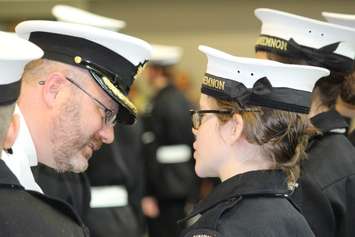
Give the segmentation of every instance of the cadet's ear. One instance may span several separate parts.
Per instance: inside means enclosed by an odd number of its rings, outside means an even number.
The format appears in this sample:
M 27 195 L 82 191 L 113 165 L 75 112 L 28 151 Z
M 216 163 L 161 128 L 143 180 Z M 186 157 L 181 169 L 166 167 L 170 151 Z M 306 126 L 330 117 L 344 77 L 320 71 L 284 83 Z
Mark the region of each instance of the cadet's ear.
M 231 119 L 223 125 L 222 126 L 222 132 L 224 141 L 230 145 L 232 145 L 236 142 L 237 142 L 240 137 L 242 136 L 243 128 L 243 119 L 241 115 L 236 113 L 235 113 Z
M 6 135 L 4 141 L 3 148 L 6 149 L 10 149 L 14 143 L 16 139 L 20 126 L 19 119 L 19 115 L 15 114 L 14 114 L 11 121 Z
M 54 104 L 58 94 L 64 87 L 68 82 L 63 74 L 59 72 L 55 72 L 50 74 L 49 74 L 45 81 L 41 82 L 43 87 L 42 93 L 44 100 L 44 102 L 48 105 L 46 106 L 52 107 Z

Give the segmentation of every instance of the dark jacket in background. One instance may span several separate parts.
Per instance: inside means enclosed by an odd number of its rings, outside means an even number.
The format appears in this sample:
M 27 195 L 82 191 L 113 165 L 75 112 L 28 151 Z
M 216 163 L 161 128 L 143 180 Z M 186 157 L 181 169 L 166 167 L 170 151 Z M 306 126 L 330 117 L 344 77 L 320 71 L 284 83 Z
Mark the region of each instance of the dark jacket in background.
M 88 226 L 93 237 L 119 236 L 134 237 L 142 236 L 144 229 L 144 221 L 140 203 L 143 196 L 144 183 L 141 135 L 142 133 L 142 125 L 139 119 L 134 125 L 128 126 L 119 124 L 115 128 L 115 140 L 112 144 L 104 145 L 100 150 L 96 152 L 90 160 L 87 172 L 90 182 L 93 187 L 111 186 L 122 186 L 128 191 L 128 205 L 119 207 L 95 208 L 91 208 L 87 220 Z
M 301 172 L 301 177 L 299 181 L 300 186 L 292 197 L 299 206 L 302 212 L 309 223 L 315 235 L 325 237 L 329 236 L 334 237 L 355 237 L 355 149 L 345 135 L 345 129 L 348 125 L 344 120 L 335 110 L 322 113 L 311 119 L 314 126 L 321 130 L 322 134 L 311 138 L 308 147 L 308 159 L 302 163 Z
M 85 173 L 73 173 L 69 172 L 65 173 L 59 173 L 54 169 L 46 166 L 42 164 L 37 164 L 39 166 L 31 167 L 35 179 L 46 195 L 60 199 L 72 206 L 75 211 L 79 214 L 82 219 L 85 219 L 87 213 L 89 208 L 90 200 L 90 185 L 87 177 Z
M 191 105 L 181 92 L 172 85 L 168 85 L 157 93 L 151 102 L 150 108 L 144 119 L 144 134 L 143 138 L 145 145 L 144 157 L 146 162 L 146 195 L 154 197 L 158 202 L 160 213 L 158 218 L 148 219 L 149 235 L 155 237 L 176 236 L 180 233 L 181 229 L 175 222 L 185 216 L 185 207 L 188 200 L 195 200 L 199 191 L 199 183 L 194 171 L 194 161 L 192 158 L 192 148 L 193 138 L 190 112 Z M 176 163 L 159 163 L 156 156 L 158 148 L 177 145 L 185 145 L 191 154 L 188 161 Z

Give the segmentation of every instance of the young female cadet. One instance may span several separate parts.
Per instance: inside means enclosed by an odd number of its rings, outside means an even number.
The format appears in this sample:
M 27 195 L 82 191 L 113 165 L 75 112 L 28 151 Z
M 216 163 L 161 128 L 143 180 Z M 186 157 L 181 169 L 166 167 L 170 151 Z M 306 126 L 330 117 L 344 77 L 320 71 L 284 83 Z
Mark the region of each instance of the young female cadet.
M 352 74 L 355 51 L 355 30 L 350 28 L 323 22 L 279 11 L 268 9 L 257 9 L 255 13 L 258 19 L 262 21 L 261 34 L 256 44 L 256 58 L 266 58 L 286 63 L 319 66 L 329 69 L 332 74 L 328 77 L 322 78 L 316 83 L 313 93 L 310 115 L 311 122 L 318 130 L 318 135 L 311 138 L 307 150 L 309 159 L 303 162 L 301 172 L 300 187 L 292 197 L 300 207 L 316 236 L 355 236 L 355 207 L 354 203 L 355 197 L 355 149 L 346 137 L 346 129 L 348 125 L 344 119 L 335 109 L 336 101 L 339 96 L 342 84 Z M 355 94 L 350 87 L 348 93 Z
M 306 130 L 307 126 L 307 119 L 304 114 L 308 112 L 311 91 L 316 80 L 329 74 L 328 70 L 316 67 L 292 65 L 288 65 L 271 61 L 236 57 L 205 46 L 199 46 L 200 51 L 206 54 L 208 59 L 207 72 L 202 82 L 200 102 L 200 110 L 192 111 L 193 130 L 196 140 L 194 144 L 195 171 L 199 177 L 219 177 L 222 183 L 215 188 L 206 199 L 200 202 L 186 219 L 199 218 L 194 224 L 183 232 L 181 236 L 215 236 L 274 236 L 314 236 L 305 219 L 288 199 L 298 177 L 299 161 L 304 156 L 304 143 L 307 139 Z

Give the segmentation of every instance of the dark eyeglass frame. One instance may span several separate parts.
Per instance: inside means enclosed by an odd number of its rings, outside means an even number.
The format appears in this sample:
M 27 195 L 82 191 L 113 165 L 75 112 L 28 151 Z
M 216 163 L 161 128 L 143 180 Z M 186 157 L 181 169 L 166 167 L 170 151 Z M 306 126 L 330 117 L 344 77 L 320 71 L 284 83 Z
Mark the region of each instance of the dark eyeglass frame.
M 233 115 L 234 113 L 249 112 L 260 112 L 260 110 L 256 109 L 241 109 L 239 110 L 189 110 L 192 120 L 192 127 L 197 130 L 201 125 L 202 124 L 202 120 L 205 115 L 209 113 L 218 114 Z
M 112 110 L 108 108 L 100 101 L 91 94 L 82 88 L 78 83 L 74 82 L 71 78 L 65 77 L 68 81 L 74 85 L 84 93 L 88 96 L 102 109 L 103 109 L 105 115 L 104 119 L 105 125 L 113 127 L 116 125 L 117 121 L 117 114 L 115 114 Z

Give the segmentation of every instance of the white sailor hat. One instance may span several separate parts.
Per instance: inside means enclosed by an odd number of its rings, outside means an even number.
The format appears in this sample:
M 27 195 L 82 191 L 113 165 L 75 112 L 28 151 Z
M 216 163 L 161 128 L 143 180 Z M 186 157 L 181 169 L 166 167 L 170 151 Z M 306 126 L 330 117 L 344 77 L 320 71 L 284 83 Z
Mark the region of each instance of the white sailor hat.
M 0 83 L 0 105 L 5 105 L 13 103 L 17 100 L 20 92 L 21 82 L 21 78 L 25 65 L 29 62 L 33 60 L 41 58 L 43 55 L 43 51 L 36 45 L 25 40 L 20 38 L 14 34 L 5 32 L 0 32 L 0 68 L 1 72 Z
M 110 97 L 121 105 L 119 107 L 118 122 L 131 124 L 135 121 L 137 110 L 131 101 L 127 97 L 130 87 L 133 82 L 142 72 L 145 64 L 151 55 L 151 46 L 145 41 L 123 34 L 94 27 L 83 25 L 52 21 L 25 21 L 16 26 L 16 33 L 20 36 L 36 44 L 44 50 L 44 58 L 61 62 L 81 67 L 88 70 L 92 77 Z
M 183 51 L 181 47 L 164 45 L 154 44 L 151 46 L 153 47 L 153 51 L 152 56 L 149 62 L 152 65 L 165 66 L 169 66 L 177 64 L 180 60 L 182 56 Z
M 335 24 L 341 25 L 353 28 L 355 28 L 355 15 L 351 14 L 345 14 L 329 12 L 322 12 L 322 16 L 329 22 Z
M 355 29 L 350 28 L 316 20 L 276 10 L 260 8 L 255 10 L 255 15 L 262 23 L 260 36 L 256 43 L 256 50 L 267 51 L 275 53 L 283 56 L 287 56 L 295 58 L 299 57 L 303 59 L 309 57 L 310 65 L 323 66 L 332 70 L 339 65 L 339 71 L 346 70 L 352 71 L 353 61 L 355 57 Z M 321 59 L 321 62 L 311 63 L 317 59 Z M 344 64 L 348 67 L 344 69 Z
M 81 24 L 93 26 L 113 31 L 119 31 L 127 25 L 124 21 L 119 20 L 98 15 L 78 8 L 66 5 L 57 5 L 52 8 L 52 13 L 57 20 L 60 21 L 71 23 Z
M 199 50 L 207 55 L 208 62 L 206 72 L 202 82 L 201 92 L 210 96 L 224 100 L 235 101 L 244 106 L 250 105 L 267 107 L 282 110 L 300 113 L 308 113 L 311 97 L 312 90 L 317 80 L 330 74 L 329 70 L 319 67 L 299 65 L 285 64 L 274 61 L 249 58 L 236 57 L 221 51 L 205 46 L 199 46 Z

